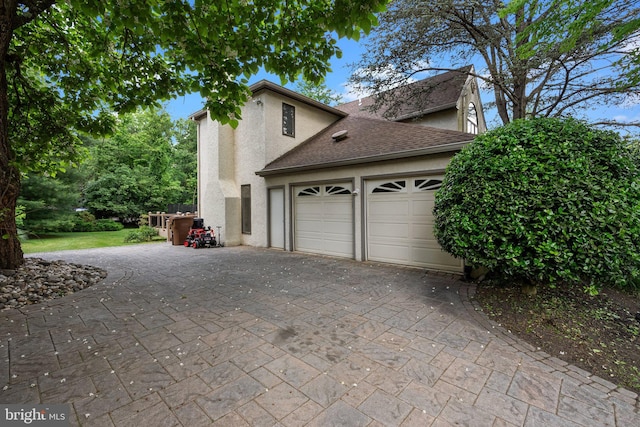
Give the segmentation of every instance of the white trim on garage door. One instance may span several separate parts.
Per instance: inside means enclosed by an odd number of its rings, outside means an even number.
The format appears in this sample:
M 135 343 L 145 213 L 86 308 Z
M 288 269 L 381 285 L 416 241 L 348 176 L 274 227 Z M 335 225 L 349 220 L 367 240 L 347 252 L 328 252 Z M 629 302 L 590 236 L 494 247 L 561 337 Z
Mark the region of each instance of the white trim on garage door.
M 440 186 L 443 176 L 425 176 L 423 177 L 406 177 L 394 179 L 370 180 L 366 182 L 366 210 L 367 254 L 368 260 L 423 267 L 436 270 L 460 273 L 463 269 L 463 263 L 442 250 L 433 233 L 434 219 L 432 211 L 435 199 L 435 192 Z
M 333 184 L 314 184 L 294 187 L 294 249 L 298 251 L 352 258 L 354 257 L 354 233 L 353 210 L 352 182 Z

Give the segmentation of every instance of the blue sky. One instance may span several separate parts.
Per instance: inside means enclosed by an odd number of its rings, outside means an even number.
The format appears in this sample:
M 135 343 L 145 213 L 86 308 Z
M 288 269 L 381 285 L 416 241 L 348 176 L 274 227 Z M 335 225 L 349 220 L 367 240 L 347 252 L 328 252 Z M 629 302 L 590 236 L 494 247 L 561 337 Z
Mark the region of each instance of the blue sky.
M 364 37 L 359 42 L 343 39 L 338 42 L 343 52 L 342 59 L 334 58 L 331 62 L 332 72 L 326 76 L 326 84 L 329 89 L 342 95 L 345 102 L 357 99 L 357 95 L 352 92 L 347 86 L 347 82 L 352 70 L 350 65 L 359 61 L 364 51 Z M 166 105 L 166 109 L 174 119 L 187 118 L 191 114 L 201 109 L 203 105 L 203 101 L 199 94 L 193 94 L 170 101 Z M 608 117 L 623 121 L 640 121 L 640 100 L 637 96 L 633 102 L 629 101 L 625 107 L 594 110 L 590 115 L 595 118 Z M 488 126 L 493 129 L 501 124 L 497 117 L 495 109 L 489 109 L 485 106 L 484 110 Z M 279 77 L 262 72 L 250 79 L 250 84 L 266 79 L 280 85 Z M 494 101 L 491 91 L 485 91 L 480 93 L 483 104 Z M 476 70 L 481 70 L 484 63 L 478 62 L 475 66 Z M 295 84 L 287 84 L 288 88 L 295 89 Z M 638 135 L 638 128 L 632 130 Z

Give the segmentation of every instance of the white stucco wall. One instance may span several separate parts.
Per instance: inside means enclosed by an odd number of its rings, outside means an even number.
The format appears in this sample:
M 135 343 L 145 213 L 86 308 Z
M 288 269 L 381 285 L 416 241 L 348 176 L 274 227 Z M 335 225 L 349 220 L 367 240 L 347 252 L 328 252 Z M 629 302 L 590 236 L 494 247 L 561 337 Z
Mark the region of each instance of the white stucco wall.
M 236 245 L 267 246 L 267 188 L 264 178 L 257 176 L 255 172 L 261 170 L 269 163 L 290 150 L 338 119 L 336 115 L 321 110 L 304 103 L 270 91 L 264 90 L 254 95 L 242 109 L 242 118 L 236 130 L 227 125 L 223 126 L 207 117 L 200 119 L 198 130 L 198 176 L 199 214 L 205 221 L 205 225 L 222 226 L 223 239 L 226 245 Z M 251 185 L 251 234 L 243 234 L 241 228 L 241 209 L 240 190 L 242 185 Z M 282 134 L 282 102 L 295 106 L 295 138 Z
M 200 217 L 204 218 L 206 226 L 216 227 L 221 226 L 225 243 L 233 245 L 241 243 L 238 237 L 238 226 L 232 218 L 239 209 L 239 189 L 235 185 L 234 177 L 235 173 L 235 163 L 232 155 L 234 148 L 233 130 L 227 126 L 221 126 L 207 117 L 198 122 L 198 212 Z
M 267 164 L 281 156 L 334 122 L 338 119 L 335 115 L 309 106 L 296 100 L 291 99 L 279 94 L 266 91 L 258 95 L 264 102 L 265 119 L 268 125 L 265 129 L 266 141 L 267 141 L 265 154 L 264 163 L 260 168 L 261 169 Z M 283 135 L 282 130 L 282 103 L 286 103 L 295 107 L 295 137 Z M 260 170 L 255 168 L 254 172 Z

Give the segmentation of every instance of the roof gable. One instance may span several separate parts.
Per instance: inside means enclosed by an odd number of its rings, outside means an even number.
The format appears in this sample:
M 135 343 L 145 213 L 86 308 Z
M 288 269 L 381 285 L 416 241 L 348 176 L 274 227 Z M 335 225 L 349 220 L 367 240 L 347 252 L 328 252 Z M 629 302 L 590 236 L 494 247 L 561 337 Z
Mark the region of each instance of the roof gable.
M 315 108 L 332 114 L 338 117 L 345 117 L 348 113 L 342 110 L 332 107 L 296 92 L 274 83 L 266 80 L 262 80 L 248 87 L 252 97 L 257 97 L 261 92 L 269 91 L 297 101 Z M 206 108 L 190 114 L 189 118 L 198 121 L 206 117 L 207 113 Z
M 348 116 L 339 120 L 269 164 L 256 174 L 264 176 L 305 170 L 309 170 L 386 160 L 412 157 L 417 155 L 458 150 L 472 140 L 475 135 L 455 131 L 404 123 L 395 123 L 384 120 L 353 116 Z M 337 141 L 331 136 L 342 131 L 346 131 L 346 137 Z
M 252 85 L 249 88 L 254 97 L 265 91 L 270 91 L 311 106 L 330 113 L 340 117 L 345 117 L 348 113 L 330 106 L 301 94 L 266 80 L 262 80 Z
M 447 72 L 374 95 L 362 99 L 339 105 L 336 108 L 349 114 L 364 117 L 384 119 L 395 121 L 407 120 L 451 108 L 455 108 L 470 74 L 473 70 L 473 66 L 467 66 L 456 70 Z

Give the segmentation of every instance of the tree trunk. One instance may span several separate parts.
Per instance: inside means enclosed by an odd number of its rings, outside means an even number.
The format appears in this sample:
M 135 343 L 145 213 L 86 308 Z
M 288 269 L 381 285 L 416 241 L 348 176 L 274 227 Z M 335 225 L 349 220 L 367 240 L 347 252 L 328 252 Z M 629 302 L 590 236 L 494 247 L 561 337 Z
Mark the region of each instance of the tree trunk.
M 515 44 L 514 57 L 510 66 L 513 80 L 512 121 L 526 117 L 527 102 L 526 91 L 528 78 L 529 66 L 526 59 L 519 59 L 519 50 L 530 40 L 522 36 L 528 25 L 526 17 L 525 5 L 523 4 L 516 13 L 515 37 L 514 35 Z
M 2 164 L 0 176 L 0 269 L 15 269 L 23 263 L 23 255 L 18 238 L 15 217 L 16 204 L 19 192 L 19 175 L 15 167 L 11 166 L 5 169 L 6 160 L 3 155 L 0 161 Z M 4 141 L 0 141 L 0 145 L 4 145 Z
M 20 188 L 20 174 L 13 161 L 13 155 L 10 147 L 8 118 L 9 110 L 7 76 L 6 71 L 9 48 L 13 32 L 14 20 L 17 6 L 15 0 L 1 0 L 0 5 L 0 269 L 15 269 L 21 265 L 24 260 L 18 237 L 15 216 L 16 206 Z

